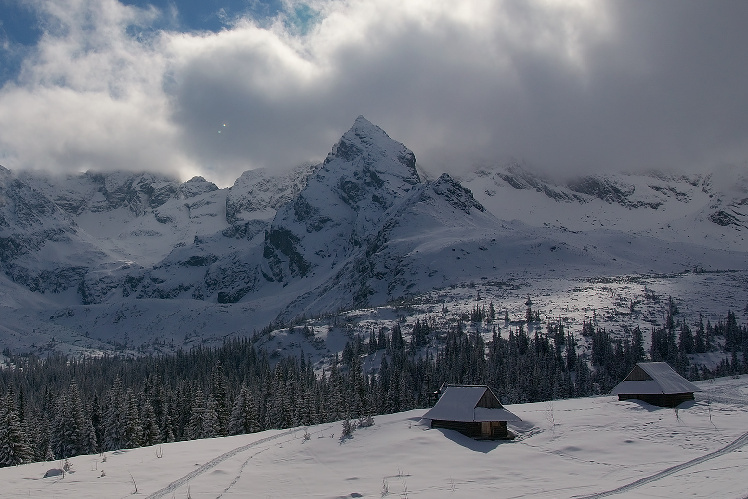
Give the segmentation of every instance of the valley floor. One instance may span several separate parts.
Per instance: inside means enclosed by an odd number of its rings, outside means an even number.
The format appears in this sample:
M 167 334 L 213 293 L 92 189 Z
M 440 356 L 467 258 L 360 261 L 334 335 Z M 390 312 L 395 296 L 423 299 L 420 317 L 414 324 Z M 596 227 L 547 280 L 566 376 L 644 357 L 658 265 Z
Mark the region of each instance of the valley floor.
M 648 498 L 697 497 L 748 498 L 748 401 L 748 375 L 698 383 L 702 389 L 695 402 L 682 404 L 678 411 L 608 396 L 506 406 L 524 421 L 509 427 L 518 435 L 514 441 L 475 441 L 452 431 L 430 429 L 419 421 L 425 409 L 375 417 L 375 426 L 357 429 L 350 438 L 340 442 L 341 423 L 266 432 L 233 437 L 176 443 L 69 459 L 74 471 L 62 477 L 42 478 L 48 469 L 61 467 L 61 462 L 37 463 L 0 470 L 0 497 L 142 497 L 153 498 L 310 497 L 327 498 L 384 497 L 405 498 L 426 497 L 569 498 L 626 497 Z

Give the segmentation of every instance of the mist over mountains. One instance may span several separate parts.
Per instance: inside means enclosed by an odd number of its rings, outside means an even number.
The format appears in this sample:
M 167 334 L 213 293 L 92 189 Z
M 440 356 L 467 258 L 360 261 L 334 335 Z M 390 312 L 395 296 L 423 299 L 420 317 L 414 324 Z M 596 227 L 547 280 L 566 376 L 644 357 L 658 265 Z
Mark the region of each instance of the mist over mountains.
M 456 178 L 444 174 L 428 181 L 416 170 L 416 154 L 361 116 L 332 148 L 323 164 L 302 166 L 280 176 L 263 169 L 244 172 L 231 187 L 221 188 L 200 176 L 185 182 L 153 173 L 87 173 L 62 177 L 0 169 L 0 306 L 3 310 L 0 337 L 9 347 L 21 349 L 51 343 L 75 349 L 107 350 L 115 343 L 133 349 L 146 344 L 189 344 L 190 337 L 209 342 L 228 336 L 248 334 L 269 324 L 378 305 L 469 282 L 504 279 L 518 275 L 556 278 L 744 270 L 748 267 L 748 176 L 736 169 L 689 175 L 641 174 L 602 174 L 554 181 L 519 163 L 497 165 Z

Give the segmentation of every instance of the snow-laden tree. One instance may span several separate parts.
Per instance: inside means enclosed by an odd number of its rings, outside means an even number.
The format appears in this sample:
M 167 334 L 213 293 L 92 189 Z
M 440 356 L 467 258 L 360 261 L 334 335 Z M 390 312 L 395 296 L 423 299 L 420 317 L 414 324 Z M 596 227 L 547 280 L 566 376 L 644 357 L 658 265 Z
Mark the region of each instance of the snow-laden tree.
M 204 425 L 205 403 L 205 397 L 202 390 L 198 388 L 195 392 L 193 399 L 189 421 L 186 431 L 186 435 L 188 439 L 197 439 L 202 438 Z
M 80 392 L 76 383 L 72 383 L 66 391 L 62 393 L 58 401 L 56 411 L 50 432 L 50 446 L 56 458 L 66 458 L 81 454 L 96 452 L 97 448 L 96 436 L 90 419 L 84 410 Z
M 0 402 L 0 467 L 7 466 L 13 466 L 30 462 L 32 459 L 32 451 L 29 445 L 26 431 L 15 406 L 13 394 L 7 394 Z
M 104 423 L 104 441 L 102 446 L 103 450 L 116 450 L 124 447 L 124 427 L 125 401 L 121 379 L 116 377 L 112 387 L 108 392 L 106 399 L 106 409 L 103 417 Z
M 212 394 L 211 394 L 206 397 L 202 421 L 202 430 L 199 438 L 212 438 L 222 435 L 220 422 L 217 409 L 218 405 Z
M 140 418 L 142 430 L 142 434 L 141 445 L 148 446 L 162 442 L 161 432 L 156 420 L 156 415 L 152 405 L 146 398 L 140 405 Z
M 229 424 L 229 431 L 231 435 L 235 435 L 255 432 L 259 430 L 259 426 L 257 416 L 257 409 L 254 397 L 246 385 L 243 385 L 240 390 L 234 402 Z
M 122 443 L 124 448 L 134 448 L 141 445 L 143 434 L 143 429 L 139 414 L 138 399 L 132 388 L 128 388 L 125 393 L 124 403 L 123 428 Z
M 217 432 L 216 436 L 220 435 L 224 436 L 228 434 L 228 426 L 230 414 L 230 403 L 228 397 L 228 384 L 222 364 L 219 359 L 211 371 L 211 391 L 215 404 L 215 410 L 217 418 Z

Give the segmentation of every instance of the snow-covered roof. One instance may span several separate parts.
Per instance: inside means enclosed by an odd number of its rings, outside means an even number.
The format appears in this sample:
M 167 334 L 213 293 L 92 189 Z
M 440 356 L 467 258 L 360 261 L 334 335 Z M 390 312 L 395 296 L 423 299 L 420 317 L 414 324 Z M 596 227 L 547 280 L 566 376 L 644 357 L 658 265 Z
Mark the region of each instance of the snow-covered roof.
M 425 413 L 423 417 L 425 419 L 467 422 L 498 421 L 520 421 L 519 417 L 502 407 L 498 400 L 487 386 L 448 386 L 434 407 Z M 496 407 L 490 408 L 477 406 L 486 391 L 493 400 Z
M 629 374 L 626 379 L 614 387 L 610 394 L 616 395 L 621 394 L 668 394 L 685 393 L 701 391 L 698 387 L 675 372 L 670 365 L 665 362 L 649 362 L 647 363 L 638 363 Z

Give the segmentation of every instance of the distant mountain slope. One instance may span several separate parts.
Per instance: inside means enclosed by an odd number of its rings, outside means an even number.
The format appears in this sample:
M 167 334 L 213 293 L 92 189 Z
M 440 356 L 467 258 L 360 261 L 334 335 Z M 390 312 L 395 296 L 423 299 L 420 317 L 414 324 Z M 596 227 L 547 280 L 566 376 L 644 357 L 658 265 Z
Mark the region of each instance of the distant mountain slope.
M 286 321 L 359 307 L 379 305 L 439 289 L 481 280 L 498 281 L 519 276 L 566 278 L 748 268 L 748 176 L 738 169 L 691 176 L 604 174 L 556 182 L 517 164 L 477 171 L 459 180 L 446 175 L 427 182 L 418 175 L 414 153 L 363 117 L 358 117 L 320 165 L 305 165 L 277 176 L 266 170 L 247 171 L 230 187 L 222 189 L 200 176 L 184 182 L 151 173 L 88 173 L 60 178 L 37 173 L 0 170 L 0 292 L 8 296 L 23 288 L 23 307 L 10 299 L 6 304 L 6 325 L 21 346 L 31 330 L 81 345 L 92 331 L 97 339 L 137 347 L 156 339 L 169 342 L 220 336 L 220 331 L 202 331 L 209 323 L 225 329 L 224 334 L 246 334 L 276 319 Z
M 691 243 L 704 247 L 744 252 L 748 246 L 745 239 L 748 234 L 748 169 L 724 167 L 707 174 L 671 175 L 655 172 L 644 174 L 611 173 L 585 176 L 564 180 L 555 180 L 536 174 L 518 163 L 479 171 L 465 176 L 462 181 L 485 207 L 501 218 L 521 220 L 533 226 L 575 231 L 613 230 L 660 239 L 669 242 Z

